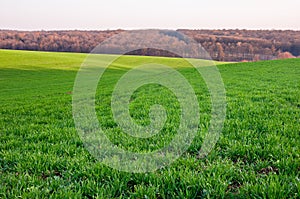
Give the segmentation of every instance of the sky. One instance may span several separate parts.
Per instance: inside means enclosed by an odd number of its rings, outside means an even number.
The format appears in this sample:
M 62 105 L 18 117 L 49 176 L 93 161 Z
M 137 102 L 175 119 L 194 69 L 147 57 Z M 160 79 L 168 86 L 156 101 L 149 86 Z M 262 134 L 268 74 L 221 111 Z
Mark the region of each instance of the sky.
M 99 0 L 14 0 L 2 0 L 0 3 L 0 29 L 29 30 L 64 30 L 68 29 L 87 30 L 138 29 L 148 29 L 152 28 L 167 29 L 181 29 L 185 28 L 192 29 L 288 29 L 300 30 L 300 0 L 243 0 L 210 0 L 208 1 L 198 0 Z

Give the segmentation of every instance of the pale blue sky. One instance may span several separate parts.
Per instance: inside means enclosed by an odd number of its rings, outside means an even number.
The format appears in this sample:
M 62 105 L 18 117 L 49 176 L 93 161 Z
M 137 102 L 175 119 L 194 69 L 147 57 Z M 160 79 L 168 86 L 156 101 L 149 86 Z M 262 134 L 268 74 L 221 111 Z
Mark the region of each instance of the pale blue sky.
M 54 0 L 50 1 L 40 0 L 2 0 L 0 3 L 0 29 L 40 30 L 67 29 L 99 29 L 103 30 L 110 29 L 140 29 L 155 28 L 172 29 L 185 28 L 198 29 L 207 28 L 211 29 L 234 28 L 259 29 L 300 29 L 300 0 L 249 0 L 245 1 L 241 0 L 211 0 L 207 1 L 195 0 L 111 0 L 107 1 L 101 0 Z

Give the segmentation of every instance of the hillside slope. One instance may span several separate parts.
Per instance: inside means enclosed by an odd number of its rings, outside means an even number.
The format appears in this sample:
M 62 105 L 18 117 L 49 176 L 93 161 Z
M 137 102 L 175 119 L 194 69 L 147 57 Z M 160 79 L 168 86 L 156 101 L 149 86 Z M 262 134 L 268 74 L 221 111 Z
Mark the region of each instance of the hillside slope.
M 16 197 L 41 198 L 45 197 L 70 198 L 80 197 L 91 198 L 176 198 L 193 198 L 197 197 L 212 198 L 228 197 L 241 198 L 257 197 L 262 198 L 299 198 L 300 137 L 300 59 L 283 60 L 251 63 L 227 64 L 218 66 L 224 82 L 227 94 L 227 115 L 222 134 L 216 146 L 208 156 L 202 159 L 197 158 L 198 153 L 210 120 L 210 104 L 209 95 L 204 82 L 195 74 L 195 70 L 182 67 L 177 68 L 191 83 L 196 92 L 201 110 L 200 128 L 197 136 L 188 151 L 171 166 L 152 173 L 138 174 L 119 172 L 100 163 L 87 152 L 75 129 L 72 114 L 72 96 L 73 86 L 77 71 L 86 55 L 82 54 L 15 51 L 0 50 L 0 194 L 0 198 L 12 198 Z M 117 79 L 128 70 L 129 63 L 148 58 L 127 56 L 119 62 L 127 67 L 108 70 L 97 94 L 97 112 L 100 124 L 107 129 L 107 134 L 115 144 L 127 149 L 140 151 L 154 150 L 172 138 L 172 132 L 166 130 L 160 135 L 147 142 L 131 138 L 122 134 L 110 115 L 110 94 Z M 133 118 L 137 120 L 148 119 L 148 113 L 142 111 L 149 108 L 145 100 L 149 97 L 154 97 L 176 116 L 173 121 L 177 122 L 178 107 L 168 90 L 154 86 L 141 88 L 134 96 L 131 108 Z M 171 58 L 152 58 L 157 61 L 178 64 Z M 171 122 L 167 129 L 177 127 Z

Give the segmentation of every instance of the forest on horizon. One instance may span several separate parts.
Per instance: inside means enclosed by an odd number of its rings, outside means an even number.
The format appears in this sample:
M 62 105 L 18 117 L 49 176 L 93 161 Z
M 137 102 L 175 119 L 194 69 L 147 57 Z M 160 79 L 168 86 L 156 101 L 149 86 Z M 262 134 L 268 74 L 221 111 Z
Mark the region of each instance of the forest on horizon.
M 248 61 L 269 60 L 287 58 L 300 57 L 300 31 L 286 30 L 240 30 L 236 29 L 226 30 L 195 30 L 181 29 L 176 30 L 192 38 L 197 42 L 201 44 L 214 60 L 223 61 Z M 0 30 L 0 49 L 28 50 L 41 51 L 70 52 L 89 53 L 100 43 L 112 36 L 124 31 L 124 30 L 90 31 L 82 31 L 78 30 L 66 31 L 27 31 L 5 30 Z M 144 55 L 148 55 L 171 56 L 166 52 L 156 52 L 158 51 L 149 49 L 146 51 L 136 51 L 135 54 Z M 175 39 L 172 45 L 177 45 Z

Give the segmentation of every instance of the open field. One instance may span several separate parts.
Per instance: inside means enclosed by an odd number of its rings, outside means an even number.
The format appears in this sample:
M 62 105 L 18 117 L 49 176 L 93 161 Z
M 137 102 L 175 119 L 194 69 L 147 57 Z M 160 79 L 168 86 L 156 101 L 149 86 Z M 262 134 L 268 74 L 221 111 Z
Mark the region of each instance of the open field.
M 47 198 L 51 197 L 64 198 L 222 198 L 299 198 L 300 188 L 300 59 L 294 59 L 262 62 L 218 65 L 227 92 L 227 115 L 222 134 L 215 148 L 206 158 L 198 159 L 197 155 L 210 121 L 210 100 L 208 91 L 203 80 L 192 68 L 181 66 L 175 59 L 148 57 L 122 57 L 117 65 L 106 72 L 98 88 L 97 99 L 97 115 L 109 138 L 117 145 L 131 151 L 154 151 L 169 142 L 173 136 L 172 132 L 178 127 L 179 113 L 178 103 L 170 91 L 157 85 L 151 85 L 140 88 L 134 95 L 130 106 L 132 117 L 142 124 L 147 124 L 149 120 L 147 111 L 152 103 L 145 103 L 150 98 L 163 105 L 172 116 L 167 118 L 167 126 L 162 133 L 146 141 L 131 138 L 121 132 L 111 116 L 110 97 L 114 84 L 128 69 L 128 65 L 134 61 L 143 63 L 152 60 L 173 66 L 184 75 L 193 87 L 199 102 L 201 118 L 198 135 L 186 153 L 170 166 L 152 173 L 136 174 L 121 172 L 110 168 L 97 161 L 84 147 L 75 129 L 72 114 L 72 96 L 73 86 L 77 71 L 85 58 L 86 54 L 14 51 L 0 50 L 0 198 Z

